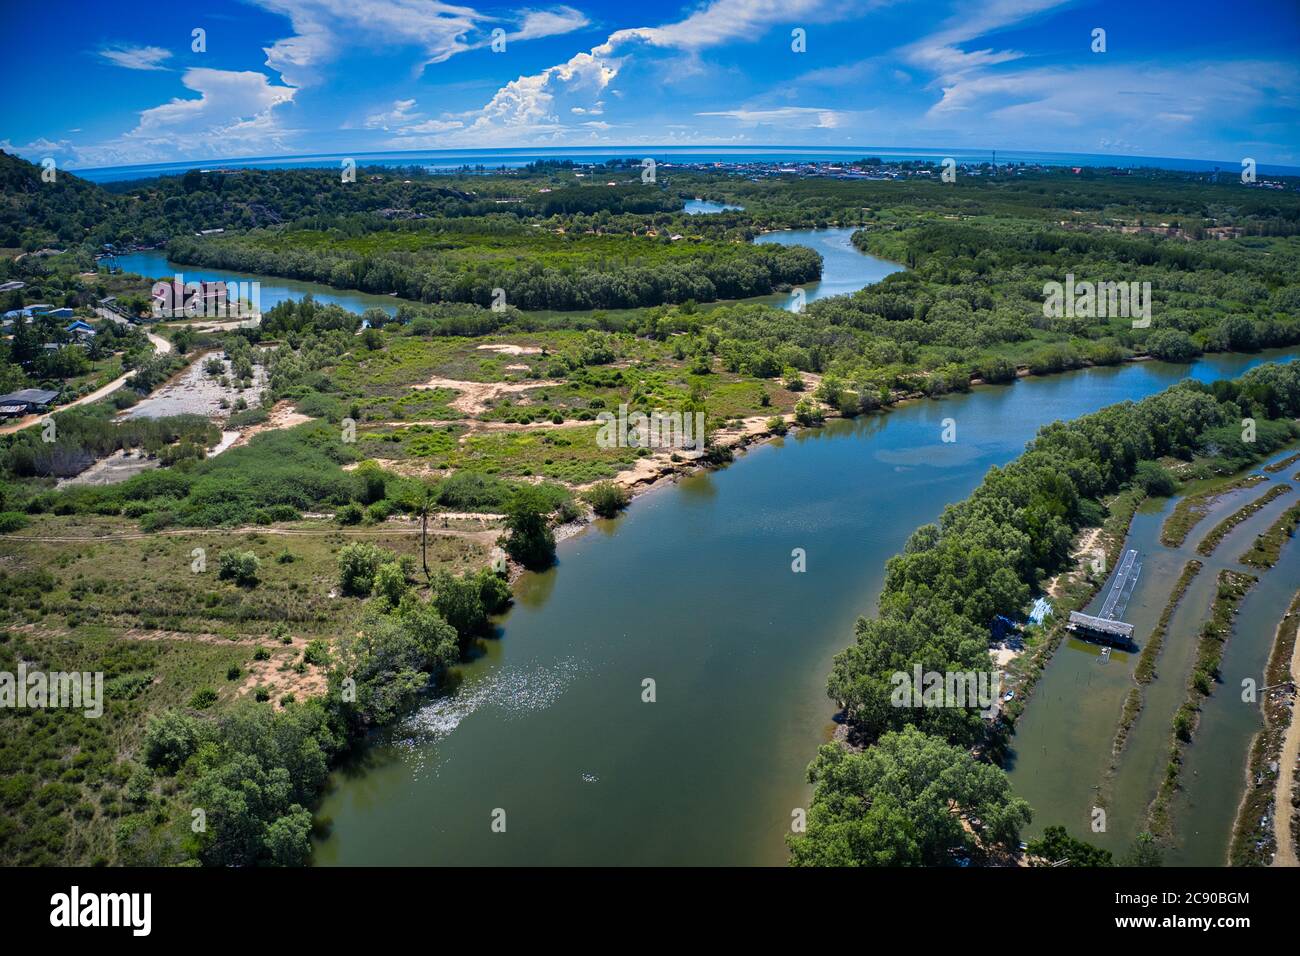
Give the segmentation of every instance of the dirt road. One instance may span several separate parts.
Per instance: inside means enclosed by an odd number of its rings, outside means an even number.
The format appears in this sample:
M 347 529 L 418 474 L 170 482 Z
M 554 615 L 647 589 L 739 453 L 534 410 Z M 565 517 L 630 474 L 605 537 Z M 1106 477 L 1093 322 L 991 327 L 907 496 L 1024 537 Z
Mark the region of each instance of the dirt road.
M 95 402 L 113 393 L 123 386 L 134 372 L 128 372 L 96 390 L 69 403 L 56 407 L 53 412 L 60 412 L 70 408 Z M 45 418 L 48 414 L 32 414 L 0 427 L 0 434 L 11 434 L 36 424 Z M 172 351 L 172 343 L 152 333 L 146 333 L 157 354 L 166 354 Z
M 1294 706 L 1292 716 L 1279 758 L 1279 769 L 1275 794 L 1275 828 L 1277 847 L 1273 865 L 1294 867 L 1300 864 L 1297 858 L 1295 837 L 1292 832 L 1292 797 L 1296 765 L 1300 755 L 1300 714 L 1296 714 Z M 1297 627 L 1298 634 L 1291 658 L 1291 678 L 1300 683 L 1300 627 Z M 1294 622 L 1287 622 L 1287 626 L 1294 626 Z

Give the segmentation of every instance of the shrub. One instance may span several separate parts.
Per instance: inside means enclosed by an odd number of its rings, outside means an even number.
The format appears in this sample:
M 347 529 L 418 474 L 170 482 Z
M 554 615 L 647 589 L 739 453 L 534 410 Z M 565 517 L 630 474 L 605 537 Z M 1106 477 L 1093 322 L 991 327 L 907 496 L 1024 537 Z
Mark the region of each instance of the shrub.
M 383 598 L 391 606 L 396 607 L 407 590 L 406 575 L 398 562 L 391 561 L 380 564 L 375 573 L 372 588 L 373 595 Z
M 0 512 L 0 533 L 7 533 L 19 530 L 27 525 L 28 521 L 27 517 L 23 514 L 18 512 Z
M 342 525 L 354 525 L 360 523 L 364 517 L 363 509 L 356 503 L 348 503 L 338 509 L 335 515 L 335 519 Z
M 1152 356 L 1170 362 L 1185 363 L 1199 355 L 1201 351 L 1192 338 L 1183 331 L 1171 329 L 1154 330 L 1146 340 L 1146 348 Z
M 329 648 L 325 641 L 319 638 L 311 641 L 304 650 L 303 659 L 305 663 L 323 667 L 328 666 L 330 659 Z
M 613 517 L 628 505 L 630 498 L 625 488 L 611 481 L 601 481 L 584 493 L 583 497 L 590 503 L 595 513 L 600 517 L 609 518 Z
M 210 688 L 202 688 L 194 693 L 188 702 L 191 708 L 200 710 L 208 708 L 217 701 L 218 697 L 216 691 Z
M 198 747 L 201 737 L 202 726 L 199 720 L 190 715 L 174 711 L 168 711 L 148 721 L 143 752 L 146 765 L 155 769 L 160 767 L 173 772 L 181 766 Z M 190 706 L 202 709 L 216 700 L 216 693 L 208 689 L 206 703 L 198 701 L 202 690 L 191 698 Z
M 223 580 L 232 580 L 237 584 L 243 586 L 254 586 L 258 581 L 258 572 L 260 568 L 260 562 L 256 555 L 250 551 L 239 552 L 225 551 L 220 555 L 219 564 L 219 578 Z
M 385 550 L 365 542 L 357 542 L 346 546 L 339 551 L 340 588 L 344 594 L 355 596 L 365 596 L 372 593 L 376 571 L 389 555 Z
M 1154 497 L 1168 497 L 1174 493 L 1176 486 L 1175 477 L 1157 462 L 1153 461 L 1138 461 L 1134 476 L 1134 483 L 1143 489 L 1147 495 Z
M 795 419 L 800 425 L 809 426 L 822 424 L 823 418 L 822 411 L 816 404 L 805 399 L 798 402 L 795 408 Z

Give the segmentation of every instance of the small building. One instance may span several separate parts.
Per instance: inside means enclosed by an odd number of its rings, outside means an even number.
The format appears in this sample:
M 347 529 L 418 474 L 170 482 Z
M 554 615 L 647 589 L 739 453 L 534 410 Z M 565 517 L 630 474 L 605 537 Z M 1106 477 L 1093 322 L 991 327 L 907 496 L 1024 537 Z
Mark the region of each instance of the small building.
M 90 338 L 96 335 L 95 329 L 89 324 L 82 320 L 75 320 L 66 327 L 65 331 L 79 338 Z
M 25 287 L 26 283 L 22 281 L 12 280 L 0 284 L 0 293 L 20 290 Z
M 74 309 L 67 307 L 61 307 L 50 310 L 47 314 L 51 317 L 56 318 L 72 318 L 74 314 Z
M 1085 638 L 1123 647 L 1133 646 L 1134 625 L 1117 620 L 1092 616 L 1076 611 L 1071 611 L 1067 626 L 1068 630 Z
M 5 395 L 0 396 L 0 417 L 15 417 L 45 411 L 58 396 L 58 391 L 29 388 Z

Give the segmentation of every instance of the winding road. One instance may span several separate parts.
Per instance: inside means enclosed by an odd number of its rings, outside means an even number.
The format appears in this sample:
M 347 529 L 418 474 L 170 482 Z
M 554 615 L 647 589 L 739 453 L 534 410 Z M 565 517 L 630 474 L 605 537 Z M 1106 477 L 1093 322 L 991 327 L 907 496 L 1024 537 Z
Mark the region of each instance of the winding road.
M 95 402 L 111 394 L 123 386 L 134 372 L 128 372 L 86 395 L 52 410 L 54 412 L 60 412 L 70 408 Z M 43 420 L 49 413 L 29 415 L 0 427 L 0 434 L 11 434 L 31 426 Z M 166 354 L 172 352 L 172 344 L 165 339 L 148 331 L 146 335 L 153 346 L 156 354 Z

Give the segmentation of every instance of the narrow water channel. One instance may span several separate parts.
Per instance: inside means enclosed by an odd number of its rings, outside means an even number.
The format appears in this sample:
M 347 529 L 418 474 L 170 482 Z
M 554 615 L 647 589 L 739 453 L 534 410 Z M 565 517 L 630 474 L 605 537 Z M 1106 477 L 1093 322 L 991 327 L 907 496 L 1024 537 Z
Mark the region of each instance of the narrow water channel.
M 1056 823 L 1121 857 L 1147 825 L 1148 808 L 1156 795 L 1168 763 L 1174 714 L 1185 700 L 1202 627 L 1208 619 L 1221 569 L 1233 569 L 1257 575 L 1261 582 L 1245 597 L 1223 655 L 1222 681 L 1202 705 L 1200 725 L 1189 748 L 1171 813 L 1175 835 L 1165 852 L 1166 863 L 1178 865 L 1224 865 L 1236 806 L 1241 795 L 1250 740 L 1262 725 L 1258 705 L 1242 702 L 1240 691 L 1244 676 L 1260 683 L 1276 625 L 1300 581 L 1300 549 L 1289 542 L 1274 569 L 1245 568 L 1237 559 L 1300 495 L 1295 491 L 1277 498 L 1228 534 L 1209 557 L 1196 552 L 1201 540 L 1221 520 L 1282 482 L 1293 485 L 1284 471 L 1257 486 L 1220 495 L 1178 549 L 1160 543 L 1160 529 L 1179 499 L 1150 501 L 1134 518 L 1124 549 L 1137 549 L 1143 570 L 1122 619 L 1133 624 L 1139 647 L 1147 642 L 1187 561 L 1195 559 L 1203 564 L 1173 613 L 1156 666 L 1156 678 L 1143 688 L 1143 706 L 1118 759 L 1112 758 L 1112 744 L 1138 656 L 1116 652 L 1104 660 L 1097 645 L 1072 639 L 1064 641 L 1039 680 L 1032 702 L 1016 726 L 1010 770 L 1012 784 L 1038 811 L 1027 833 L 1033 835 Z M 1093 829 L 1093 808 L 1105 808 L 1104 830 Z M 1104 597 L 1104 588 L 1087 610 L 1095 614 Z M 1271 457 L 1275 461 L 1295 452 L 1292 447 Z

